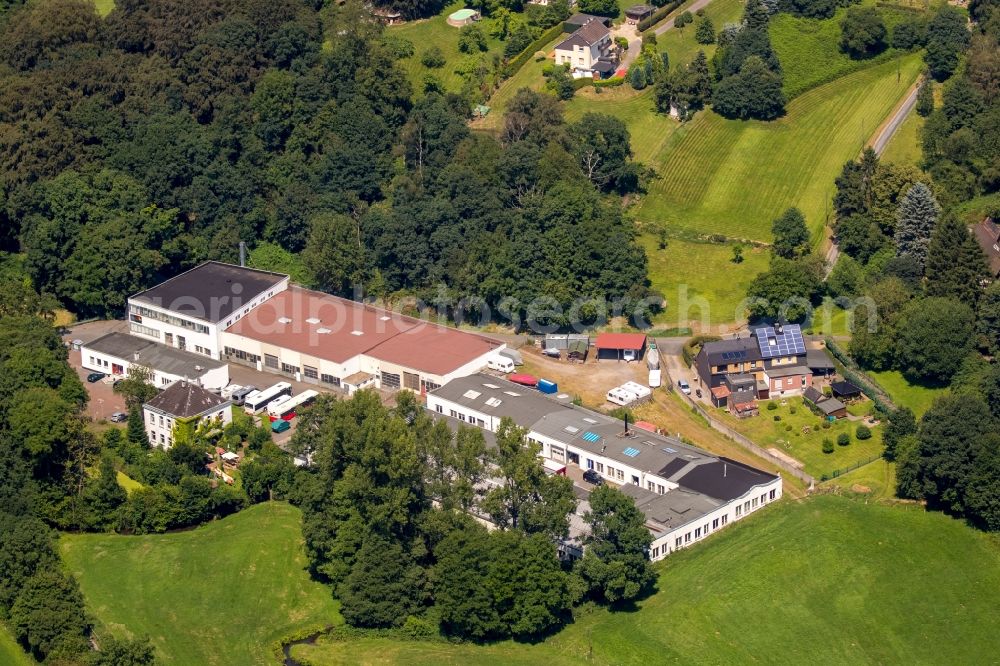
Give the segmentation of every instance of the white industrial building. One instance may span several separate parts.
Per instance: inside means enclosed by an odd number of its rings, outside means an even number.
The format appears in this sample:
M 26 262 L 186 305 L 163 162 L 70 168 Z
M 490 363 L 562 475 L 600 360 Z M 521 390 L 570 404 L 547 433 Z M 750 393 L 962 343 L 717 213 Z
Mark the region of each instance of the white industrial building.
M 172 347 L 216 359 L 221 359 L 220 333 L 267 300 L 288 288 L 289 277 L 282 274 L 209 261 L 129 298 L 128 303 L 128 317 L 130 332 L 134 335 Z
M 487 337 L 424 321 L 365 304 L 292 285 L 261 305 L 221 333 L 223 356 L 228 360 L 302 381 L 352 392 L 367 387 L 391 390 L 406 388 L 418 392 L 427 392 L 456 378 L 471 374 L 485 367 L 489 354 L 506 347 L 503 343 Z
M 454 380 L 428 395 L 427 408 L 435 413 L 495 432 L 504 416 L 527 430 L 527 439 L 540 445 L 542 457 L 567 465 L 593 470 L 631 496 L 647 518 L 647 525 L 654 537 L 649 556 L 654 561 L 694 543 L 782 497 L 782 478 L 727 458 L 715 456 L 678 440 L 636 428 L 626 428 L 622 421 L 572 405 L 567 395 L 549 397 L 539 392 L 482 373 Z
M 137 336 L 114 332 L 81 345 L 81 363 L 84 368 L 120 377 L 126 376 L 130 367 L 136 364 L 152 371 L 152 383 L 160 389 L 175 382 L 186 379 L 195 382 L 210 390 L 219 390 L 229 383 L 228 364 L 224 361 L 218 360 L 159 344 Z

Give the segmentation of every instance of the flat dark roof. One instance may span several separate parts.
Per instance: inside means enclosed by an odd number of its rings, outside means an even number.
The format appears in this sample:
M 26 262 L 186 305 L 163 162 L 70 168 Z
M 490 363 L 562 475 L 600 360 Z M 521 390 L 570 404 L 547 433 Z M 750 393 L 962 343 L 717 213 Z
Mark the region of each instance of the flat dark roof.
M 727 458 L 721 457 L 716 460 L 696 465 L 687 473 L 676 480 L 683 487 L 723 501 L 728 501 L 743 496 L 756 486 L 764 485 L 773 481 L 779 477 Z
M 175 376 L 187 376 L 193 379 L 202 376 L 206 371 L 224 366 L 226 362 L 191 352 L 181 350 L 120 332 L 112 332 L 82 346 L 83 348 L 118 358 L 130 363 L 134 362 Z
M 217 323 L 252 301 L 259 295 L 286 279 L 287 275 L 212 261 L 208 261 L 147 290 L 134 295 L 130 300 L 162 307 L 184 316 Z

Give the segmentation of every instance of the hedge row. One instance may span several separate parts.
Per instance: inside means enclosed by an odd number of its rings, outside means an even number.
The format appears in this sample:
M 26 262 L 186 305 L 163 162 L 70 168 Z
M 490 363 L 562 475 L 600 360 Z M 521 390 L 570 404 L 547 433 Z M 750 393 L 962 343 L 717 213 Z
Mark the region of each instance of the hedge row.
M 654 26 L 665 18 L 674 10 L 683 4 L 684 0 L 673 0 L 659 9 L 650 16 L 640 21 L 637 26 L 638 32 L 643 32 Z
M 609 88 L 622 86 L 625 82 L 625 77 L 614 77 L 607 79 L 601 79 L 593 80 L 593 86 L 596 88 Z
M 507 77 L 511 77 L 533 57 L 536 52 L 558 37 L 563 31 L 563 24 L 560 22 L 545 31 L 514 58 L 507 63 Z

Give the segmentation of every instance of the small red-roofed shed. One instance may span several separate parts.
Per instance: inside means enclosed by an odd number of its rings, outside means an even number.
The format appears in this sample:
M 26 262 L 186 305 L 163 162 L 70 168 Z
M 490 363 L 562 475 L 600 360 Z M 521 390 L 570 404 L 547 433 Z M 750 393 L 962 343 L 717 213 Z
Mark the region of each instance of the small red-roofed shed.
M 646 335 L 639 333 L 601 333 L 596 337 L 595 346 L 598 359 L 607 358 L 613 358 L 617 360 L 639 360 L 644 352 L 646 344 Z M 627 359 L 626 352 L 631 352 L 633 358 Z

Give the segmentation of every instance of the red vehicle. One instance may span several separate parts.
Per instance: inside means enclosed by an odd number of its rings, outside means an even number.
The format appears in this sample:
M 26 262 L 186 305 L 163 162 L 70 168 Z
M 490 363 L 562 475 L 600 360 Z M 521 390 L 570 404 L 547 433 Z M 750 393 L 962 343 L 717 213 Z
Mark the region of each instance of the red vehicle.
M 529 374 L 511 374 L 506 378 L 511 382 L 526 386 L 535 387 L 538 382 L 538 378 Z

